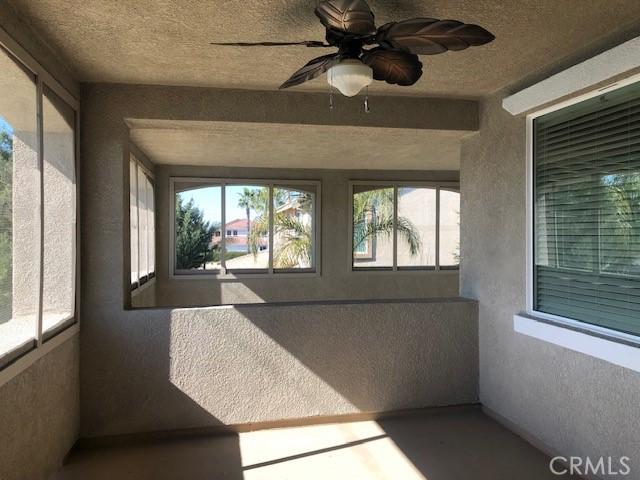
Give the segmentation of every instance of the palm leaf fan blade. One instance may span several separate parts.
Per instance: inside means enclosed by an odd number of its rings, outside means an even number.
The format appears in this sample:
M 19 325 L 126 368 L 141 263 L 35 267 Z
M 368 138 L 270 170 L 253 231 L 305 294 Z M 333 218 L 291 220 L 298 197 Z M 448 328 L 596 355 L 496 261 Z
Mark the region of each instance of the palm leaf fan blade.
M 373 79 L 384 81 L 390 84 L 395 84 L 403 86 L 407 86 L 415 84 L 422 77 L 422 65 L 417 55 L 402 51 L 390 50 L 379 47 L 365 52 L 362 57 L 362 61 L 373 69 Z
M 293 75 L 278 88 L 283 89 L 298 85 L 299 85 L 315 78 L 324 73 L 332 66 L 338 62 L 339 58 L 338 54 L 331 54 L 318 57 L 313 59 L 300 69 L 293 74 Z
M 443 53 L 447 51 L 460 51 L 472 46 L 478 46 L 491 42 L 495 37 L 489 32 L 478 25 L 468 24 L 453 20 L 440 20 L 429 18 L 418 18 L 384 25 L 378 31 L 376 39 L 381 45 L 421 55 L 431 55 Z
M 315 9 L 315 14 L 326 28 L 341 32 L 362 36 L 373 35 L 376 31 L 374 20 L 374 16 L 369 6 L 365 0 L 322 0 Z

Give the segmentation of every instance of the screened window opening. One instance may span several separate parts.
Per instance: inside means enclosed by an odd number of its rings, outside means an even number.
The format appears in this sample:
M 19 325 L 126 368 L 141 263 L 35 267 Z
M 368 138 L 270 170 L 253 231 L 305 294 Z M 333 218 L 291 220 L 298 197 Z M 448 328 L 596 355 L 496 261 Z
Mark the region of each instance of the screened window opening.
M 43 98 L 43 167 L 44 225 L 43 294 L 42 303 L 43 327 L 45 334 L 56 330 L 73 320 L 75 300 L 76 240 L 76 200 L 74 110 L 45 86 Z
M 225 239 L 224 246 L 225 267 L 227 271 L 244 270 L 265 270 L 269 269 L 270 249 L 269 227 L 270 219 L 269 199 L 270 191 L 269 186 L 253 185 L 226 185 L 225 190 L 225 227 L 229 233 Z
M 274 244 L 273 265 L 275 269 L 283 271 L 292 270 L 313 270 L 315 266 L 315 227 L 314 223 L 315 213 L 315 186 L 308 187 L 302 186 L 283 187 L 275 187 L 273 191 L 274 227 Z
M 439 264 L 441 269 L 458 268 L 460 261 L 460 193 L 456 191 L 440 189 L 439 214 L 439 222 L 440 226 L 439 235 Z
M 434 186 L 381 184 L 379 183 L 369 184 L 357 182 L 352 185 L 352 269 L 357 270 L 436 270 L 457 268 L 459 261 L 459 192 Z
M 137 159 L 132 156 L 130 160 L 130 211 L 131 285 L 133 290 L 143 285 L 155 277 L 156 268 L 155 247 L 155 213 L 154 186 L 152 177 Z
M 534 153 L 534 226 L 533 310 L 633 334 L 640 335 L 640 84 L 634 84 L 536 118 L 533 125 Z
M 319 183 L 306 181 L 298 184 L 262 183 L 238 180 L 177 179 L 172 179 L 175 210 L 173 234 L 174 273 L 178 275 L 211 273 L 224 275 L 254 273 L 265 274 L 291 272 L 316 272 L 316 239 L 317 235 L 316 214 Z
M 54 93 L 52 89 L 0 46 L 0 369 L 35 348 L 75 322 L 76 282 L 76 147 L 75 110 Z M 37 112 L 39 103 L 42 109 L 40 126 Z

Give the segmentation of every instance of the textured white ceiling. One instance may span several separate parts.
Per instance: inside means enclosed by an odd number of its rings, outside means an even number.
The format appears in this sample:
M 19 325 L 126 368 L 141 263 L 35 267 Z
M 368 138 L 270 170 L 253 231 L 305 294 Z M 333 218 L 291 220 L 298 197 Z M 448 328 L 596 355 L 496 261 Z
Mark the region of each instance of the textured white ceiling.
M 325 53 L 325 49 L 308 49 L 304 47 L 262 48 L 246 49 L 210 46 L 208 42 L 323 39 L 323 29 L 313 13 L 316 0 L 6 0 L 63 57 L 81 81 L 228 87 L 255 89 L 274 89 L 292 73 L 311 58 Z M 426 73 L 416 86 L 403 88 L 377 82 L 372 92 L 415 95 L 483 96 L 557 61 L 604 36 L 637 22 L 640 17 L 640 0 L 369 0 L 378 23 L 420 16 L 457 19 L 482 25 L 494 33 L 497 38 L 492 44 L 468 50 L 423 58 Z M 320 90 L 326 89 L 325 78 L 319 78 L 300 88 Z

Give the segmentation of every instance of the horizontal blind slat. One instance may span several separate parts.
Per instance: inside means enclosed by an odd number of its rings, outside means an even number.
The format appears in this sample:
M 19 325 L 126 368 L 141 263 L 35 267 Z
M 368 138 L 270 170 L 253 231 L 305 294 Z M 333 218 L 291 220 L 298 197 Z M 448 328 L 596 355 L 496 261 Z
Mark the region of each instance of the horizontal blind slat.
M 540 117 L 534 121 L 534 204 L 535 306 L 537 310 L 625 331 L 640 334 L 640 84 L 634 84 Z

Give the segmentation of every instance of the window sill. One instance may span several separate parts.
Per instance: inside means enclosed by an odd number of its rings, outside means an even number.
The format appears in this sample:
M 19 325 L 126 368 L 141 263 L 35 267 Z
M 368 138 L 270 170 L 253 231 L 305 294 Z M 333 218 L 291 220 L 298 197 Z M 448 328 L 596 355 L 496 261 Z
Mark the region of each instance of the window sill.
M 229 272 L 225 274 L 220 272 L 216 273 L 175 273 L 170 276 L 170 280 L 214 280 L 222 282 L 226 282 L 241 281 L 247 279 L 278 279 L 301 278 L 317 278 L 321 276 L 320 272 L 306 271 L 297 272 L 293 271 L 274 271 L 274 274 L 267 271 L 263 273 L 234 271 L 236 272 Z
M 442 268 L 438 270 L 434 268 L 399 268 L 395 270 L 391 267 L 355 267 L 350 270 L 351 273 L 360 274 L 389 274 L 396 275 L 401 274 L 418 275 L 422 274 L 433 275 L 452 274 L 459 275 L 459 268 Z
M 38 360 L 51 352 L 71 338 L 78 334 L 80 325 L 76 322 L 38 347 L 18 358 L 0 371 L 0 387 L 1 387 L 19 374 L 23 372 Z
M 131 291 L 131 295 L 133 298 L 156 283 L 156 275 L 149 280 L 140 286 L 138 286 L 134 289 Z
M 514 315 L 514 330 L 519 333 L 606 361 L 619 366 L 640 372 L 640 338 L 636 339 L 637 343 L 633 341 L 606 335 L 601 332 L 590 328 L 590 325 L 577 322 L 579 326 L 564 324 L 560 322 L 546 319 L 528 314 L 523 313 Z

